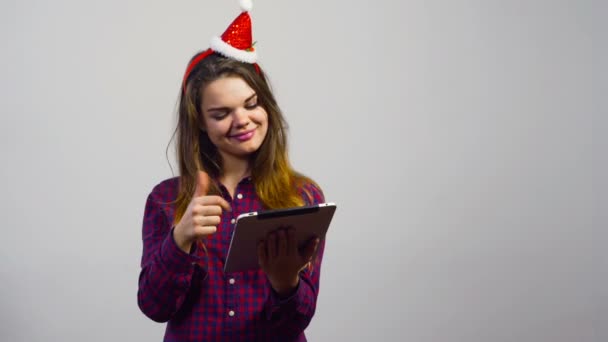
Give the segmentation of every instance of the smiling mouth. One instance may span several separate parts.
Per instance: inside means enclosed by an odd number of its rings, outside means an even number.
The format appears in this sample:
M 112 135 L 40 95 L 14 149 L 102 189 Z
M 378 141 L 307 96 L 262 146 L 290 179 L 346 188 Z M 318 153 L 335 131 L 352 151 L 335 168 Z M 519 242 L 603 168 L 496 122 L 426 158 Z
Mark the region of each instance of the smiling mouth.
M 230 138 L 235 139 L 242 142 L 242 141 L 246 141 L 252 138 L 254 134 L 255 130 L 256 129 L 252 130 L 234 135 L 230 136 Z

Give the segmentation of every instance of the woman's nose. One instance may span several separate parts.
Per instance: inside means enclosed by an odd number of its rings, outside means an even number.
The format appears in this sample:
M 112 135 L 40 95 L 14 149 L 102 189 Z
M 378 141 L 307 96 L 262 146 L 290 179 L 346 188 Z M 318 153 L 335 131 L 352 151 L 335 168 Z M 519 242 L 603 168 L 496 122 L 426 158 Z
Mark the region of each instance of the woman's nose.
M 247 126 L 250 120 L 249 121 L 249 116 L 245 108 L 239 108 L 234 111 L 234 125 L 237 127 L 242 127 Z

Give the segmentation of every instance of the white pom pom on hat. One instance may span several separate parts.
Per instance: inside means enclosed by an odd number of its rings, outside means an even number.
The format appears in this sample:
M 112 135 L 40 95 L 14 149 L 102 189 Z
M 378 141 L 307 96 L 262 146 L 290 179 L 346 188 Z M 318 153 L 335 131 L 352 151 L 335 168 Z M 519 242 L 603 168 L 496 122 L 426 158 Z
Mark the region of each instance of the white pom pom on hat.
M 251 11 L 252 7 L 252 0 L 241 0 L 239 1 L 242 11 L 246 12 Z

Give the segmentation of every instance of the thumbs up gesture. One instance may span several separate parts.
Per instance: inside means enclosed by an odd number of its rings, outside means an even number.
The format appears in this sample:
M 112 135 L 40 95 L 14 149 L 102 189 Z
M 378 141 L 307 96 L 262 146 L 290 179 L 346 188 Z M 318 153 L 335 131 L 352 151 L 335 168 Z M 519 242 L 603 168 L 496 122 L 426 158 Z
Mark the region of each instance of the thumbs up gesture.
M 187 253 L 190 252 L 192 245 L 195 241 L 204 239 L 205 237 L 215 233 L 217 229 L 217 225 L 221 223 L 221 217 L 223 210 L 231 211 L 230 204 L 220 196 L 207 196 L 210 182 L 209 176 L 203 171 L 198 172 L 196 191 L 180 221 L 175 227 L 173 234 L 173 238 L 180 249 Z

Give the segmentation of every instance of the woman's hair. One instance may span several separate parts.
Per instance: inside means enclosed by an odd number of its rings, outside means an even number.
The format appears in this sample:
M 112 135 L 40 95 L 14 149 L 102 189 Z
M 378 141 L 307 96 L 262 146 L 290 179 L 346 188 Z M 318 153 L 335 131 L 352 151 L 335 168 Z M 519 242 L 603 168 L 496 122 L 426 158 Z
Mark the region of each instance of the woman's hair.
M 216 54 L 212 54 L 204 59 L 194 68 L 183 86 L 179 101 L 178 121 L 175 133 L 177 140 L 176 148 L 179 167 L 179 188 L 175 208 L 175 223 L 179 222 L 193 196 L 196 187 L 198 170 L 206 171 L 212 179 L 218 179 L 222 174 L 222 161 L 217 149 L 203 130 L 202 108 L 201 103 L 205 86 L 218 79 L 225 77 L 238 77 L 245 81 L 257 94 L 259 104 L 268 114 L 268 128 L 266 136 L 258 150 L 250 156 L 251 176 L 257 194 L 266 209 L 271 209 L 302 206 L 304 202 L 301 191 L 305 191 L 303 184 L 313 181 L 297 172 L 290 165 L 287 151 L 286 122 L 261 69 L 251 64 L 244 63 Z M 220 194 L 217 186 L 212 182 L 209 190 L 209 194 Z

